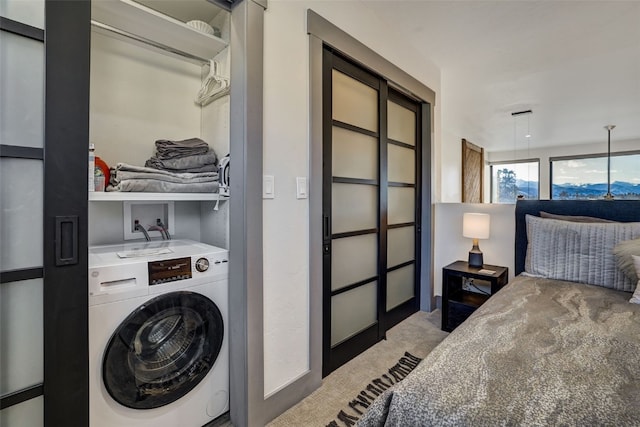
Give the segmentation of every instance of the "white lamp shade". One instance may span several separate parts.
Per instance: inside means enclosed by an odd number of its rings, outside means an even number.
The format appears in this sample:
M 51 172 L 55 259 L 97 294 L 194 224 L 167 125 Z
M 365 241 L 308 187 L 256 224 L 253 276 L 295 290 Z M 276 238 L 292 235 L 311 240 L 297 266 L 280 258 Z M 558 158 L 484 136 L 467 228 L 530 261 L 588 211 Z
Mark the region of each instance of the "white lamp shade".
M 463 213 L 463 236 L 468 238 L 479 239 L 488 239 L 490 232 L 490 214 L 474 213 Z

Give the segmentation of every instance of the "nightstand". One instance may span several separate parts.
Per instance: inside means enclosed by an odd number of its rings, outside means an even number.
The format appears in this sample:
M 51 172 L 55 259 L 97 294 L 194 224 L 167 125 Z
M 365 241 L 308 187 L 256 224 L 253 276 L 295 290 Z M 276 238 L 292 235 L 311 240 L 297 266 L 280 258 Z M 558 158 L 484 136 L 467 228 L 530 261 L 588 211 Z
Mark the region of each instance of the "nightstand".
M 508 268 L 504 267 L 484 264 L 482 268 L 470 267 L 466 261 L 458 261 L 443 267 L 443 288 L 442 311 L 442 330 L 450 332 L 463 322 L 481 305 L 495 293 L 507 284 L 508 278 Z M 494 272 L 480 272 L 483 270 L 489 270 Z

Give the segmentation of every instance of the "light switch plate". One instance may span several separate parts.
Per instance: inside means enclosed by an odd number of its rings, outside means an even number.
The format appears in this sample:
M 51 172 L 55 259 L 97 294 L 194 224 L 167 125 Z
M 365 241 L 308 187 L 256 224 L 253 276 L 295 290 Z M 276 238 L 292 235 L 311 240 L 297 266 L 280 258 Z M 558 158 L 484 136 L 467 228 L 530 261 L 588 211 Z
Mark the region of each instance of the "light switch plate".
M 296 195 L 297 199 L 304 199 L 308 198 L 307 185 L 307 178 L 305 177 L 296 177 Z
M 274 199 L 275 197 L 275 191 L 274 176 L 270 175 L 264 175 L 263 178 L 263 199 Z

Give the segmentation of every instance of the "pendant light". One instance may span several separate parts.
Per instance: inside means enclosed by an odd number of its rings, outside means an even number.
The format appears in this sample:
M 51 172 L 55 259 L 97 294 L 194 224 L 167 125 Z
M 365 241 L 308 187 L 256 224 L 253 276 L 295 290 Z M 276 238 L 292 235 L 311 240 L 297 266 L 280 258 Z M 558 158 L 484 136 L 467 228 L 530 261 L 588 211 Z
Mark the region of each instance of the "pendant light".
M 517 160 L 517 127 L 516 123 L 518 118 L 516 117 L 526 115 L 527 117 L 527 128 L 526 133 L 524 136 L 527 143 L 527 160 L 530 154 L 529 149 L 529 145 L 531 137 L 530 128 L 530 115 L 532 114 L 532 110 L 528 110 L 513 112 L 511 114 L 514 119 L 514 160 L 518 161 Z M 516 200 L 524 199 L 524 195 L 516 195 Z M 530 182 L 529 177 L 527 174 L 527 182 Z M 527 194 L 529 194 L 529 188 L 527 188 Z
M 607 159 L 607 192 L 603 199 L 608 200 L 613 200 L 614 196 L 611 193 L 611 181 L 610 177 L 611 169 L 611 139 L 610 137 L 611 131 L 617 126 L 613 125 L 607 125 L 603 128 L 607 129 L 608 136 Z

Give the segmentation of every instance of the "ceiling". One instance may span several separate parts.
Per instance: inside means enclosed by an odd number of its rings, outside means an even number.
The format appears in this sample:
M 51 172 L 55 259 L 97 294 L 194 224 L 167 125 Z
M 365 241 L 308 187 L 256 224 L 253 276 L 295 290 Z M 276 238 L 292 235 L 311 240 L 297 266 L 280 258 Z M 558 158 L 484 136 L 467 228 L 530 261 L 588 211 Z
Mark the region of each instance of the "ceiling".
M 431 1 L 409 0 L 382 1 L 360 0 L 395 36 L 406 41 L 427 60 L 437 65 L 441 71 L 441 90 L 438 102 L 441 108 L 443 132 L 466 138 L 490 151 L 512 150 L 515 143 L 523 140 L 528 126 L 531 136 L 528 141 L 531 148 L 601 142 L 606 141 L 605 124 L 616 124 L 611 140 L 640 140 L 640 1 Z M 532 114 L 513 117 L 510 113 L 532 109 Z
M 513 150 L 514 144 L 526 141 L 531 148 L 604 142 L 606 138 L 605 124 L 616 124 L 611 140 L 640 140 L 640 0 L 619 1 L 555 0 L 508 0 L 494 1 L 472 0 L 360 0 L 362 5 L 399 39 L 408 42 L 413 50 L 441 69 L 441 89 L 437 103 L 441 107 L 442 132 L 469 140 L 491 151 Z M 210 20 L 221 10 L 208 2 L 185 0 L 170 2 L 163 0 L 137 0 L 181 20 L 201 19 Z M 532 114 L 513 117 L 510 113 L 531 109 Z M 532 138 L 525 139 L 527 128 Z M 167 10 L 173 4 L 176 8 Z

